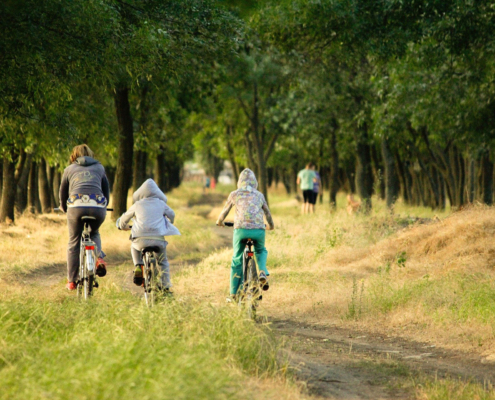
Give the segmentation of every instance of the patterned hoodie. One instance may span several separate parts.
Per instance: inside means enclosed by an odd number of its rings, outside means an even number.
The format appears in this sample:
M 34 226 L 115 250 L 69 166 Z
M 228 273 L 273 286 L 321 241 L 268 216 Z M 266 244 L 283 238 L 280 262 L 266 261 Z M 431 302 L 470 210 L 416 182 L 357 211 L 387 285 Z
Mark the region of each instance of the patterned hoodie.
M 249 169 L 244 169 L 240 174 L 237 186 L 238 190 L 231 192 L 223 209 L 218 219 L 222 223 L 234 205 L 236 209 L 234 219 L 234 229 L 265 229 L 263 218 L 263 213 L 265 214 L 268 223 L 273 230 L 274 224 L 271 214 L 263 194 L 257 190 L 258 184 L 254 173 Z

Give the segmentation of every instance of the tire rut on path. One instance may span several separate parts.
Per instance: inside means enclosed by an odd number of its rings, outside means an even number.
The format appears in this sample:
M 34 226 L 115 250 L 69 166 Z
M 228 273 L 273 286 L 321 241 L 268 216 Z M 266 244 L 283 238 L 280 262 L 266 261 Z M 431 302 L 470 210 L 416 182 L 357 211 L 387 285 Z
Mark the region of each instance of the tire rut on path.
M 284 337 L 288 345 L 287 354 L 297 377 L 307 383 L 309 393 L 323 398 L 342 399 L 396 399 L 409 398 L 409 394 L 394 381 L 406 377 L 409 371 L 422 373 L 432 377 L 444 378 L 448 377 L 468 382 L 495 383 L 495 365 L 484 361 L 481 356 L 471 353 L 462 353 L 434 346 L 430 343 L 415 342 L 396 337 L 390 337 L 337 327 L 324 327 L 305 324 L 290 320 L 273 320 L 271 326 L 277 335 Z

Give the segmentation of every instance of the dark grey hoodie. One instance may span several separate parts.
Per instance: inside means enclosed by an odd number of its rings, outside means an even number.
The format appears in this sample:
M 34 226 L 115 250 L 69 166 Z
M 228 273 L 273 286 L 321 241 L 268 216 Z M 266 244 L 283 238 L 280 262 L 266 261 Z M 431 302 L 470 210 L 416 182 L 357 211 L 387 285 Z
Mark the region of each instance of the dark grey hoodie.
M 78 194 L 88 194 L 103 195 L 108 201 L 109 197 L 109 185 L 104 168 L 98 161 L 90 157 L 80 157 L 65 169 L 63 174 L 59 193 L 60 201 L 60 207 L 63 211 L 67 211 L 67 201 L 70 196 Z

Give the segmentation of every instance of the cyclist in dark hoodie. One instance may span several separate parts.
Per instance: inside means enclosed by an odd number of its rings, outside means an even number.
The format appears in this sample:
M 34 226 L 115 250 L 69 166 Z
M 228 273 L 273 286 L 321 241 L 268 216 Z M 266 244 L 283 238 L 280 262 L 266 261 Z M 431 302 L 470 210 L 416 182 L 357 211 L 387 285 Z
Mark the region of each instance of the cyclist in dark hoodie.
M 94 152 L 85 144 L 74 146 L 70 159 L 70 165 L 64 170 L 59 193 L 61 210 L 67 213 L 67 219 L 69 232 L 68 255 L 67 267 L 68 271 L 68 277 L 67 290 L 75 290 L 79 271 L 79 245 L 84 224 L 81 217 L 90 216 L 96 219 L 87 221 L 91 229 L 91 239 L 96 243 L 97 253 L 96 274 L 101 277 L 106 275 L 106 264 L 103 259 L 105 255 L 101 247 L 101 238 L 98 230 L 106 216 L 106 207 L 109 196 L 109 185 L 104 168 L 94 157 Z
M 171 284 L 169 264 L 166 253 L 166 247 L 168 243 L 164 236 L 180 235 L 179 231 L 173 224 L 175 217 L 175 212 L 167 204 L 167 198 L 157 185 L 152 179 L 148 179 L 133 194 L 133 204 L 117 221 L 117 227 L 123 230 L 128 230 L 131 219 L 133 219 L 131 234 L 131 252 L 135 268 L 133 281 L 136 285 L 141 286 L 143 282 L 143 263 L 141 251 L 146 247 L 150 247 L 154 246 L 160 248 L 157 257 L 161 270 L 161 282 L 160 289 L 165 293 L 170 293 Z

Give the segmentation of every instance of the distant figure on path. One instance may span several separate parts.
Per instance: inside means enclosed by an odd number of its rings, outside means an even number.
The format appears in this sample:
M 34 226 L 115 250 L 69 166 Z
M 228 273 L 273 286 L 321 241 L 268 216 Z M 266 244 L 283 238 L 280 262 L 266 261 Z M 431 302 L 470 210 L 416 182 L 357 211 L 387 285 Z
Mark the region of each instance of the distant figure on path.
M 361 205 L 361 202 L 357 200 L 355 200 L 352 193 L 347 196 L 347 212 L 350 216 L 351 215 L 354 213 L 358 212 Z
M 299 185 L 303 195 L 304 202 L 301 209 L 302 214 L 314 213 L 314 194 L 313 190 L 316 179 L 316 174 L 313 169 L 313 163 L 309 162 L 306 166 L 304 170 L 299 171 L 297 178 L 297 184 Z
M 203 191 L 204 193 L 208 193 L 210 188 L 211 182 L 210 178 L 209 176 L 205 176 L 204 183 Z
M 216 187 L 216 181 L 215 177 L 212 177 L 211 180 L 211 187 L 212 191 L 214 191 Z
M 321 183 L 321 179 L 320 175 L 318 171 L 316 171 L 316 167 L 313 165 L 312 169 L 315 171 L 316 179 L 314 182 L 313 189 L 313 193 L 314 197 L 312 205 L 315 206 L 318 199 L 318 197 L 320 190 Z

